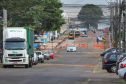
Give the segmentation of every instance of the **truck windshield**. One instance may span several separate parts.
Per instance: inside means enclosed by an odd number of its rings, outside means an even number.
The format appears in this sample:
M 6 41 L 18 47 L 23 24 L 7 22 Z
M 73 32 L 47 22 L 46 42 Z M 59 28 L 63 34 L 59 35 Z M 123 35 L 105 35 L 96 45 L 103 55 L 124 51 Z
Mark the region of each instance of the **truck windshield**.
M 24 50 L 26 48 L 25 43 L 26 42 L 5 42 L 5 46 L 6 44 L 5 49 L 10 50 Z

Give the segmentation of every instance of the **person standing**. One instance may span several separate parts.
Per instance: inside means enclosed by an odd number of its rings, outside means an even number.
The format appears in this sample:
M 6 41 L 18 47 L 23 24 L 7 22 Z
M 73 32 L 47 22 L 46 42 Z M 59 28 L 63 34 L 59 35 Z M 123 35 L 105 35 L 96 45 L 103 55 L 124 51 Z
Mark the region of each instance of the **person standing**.
M 98 36 L 97 39 L 97 45 L 99 41 L 99 40 Z

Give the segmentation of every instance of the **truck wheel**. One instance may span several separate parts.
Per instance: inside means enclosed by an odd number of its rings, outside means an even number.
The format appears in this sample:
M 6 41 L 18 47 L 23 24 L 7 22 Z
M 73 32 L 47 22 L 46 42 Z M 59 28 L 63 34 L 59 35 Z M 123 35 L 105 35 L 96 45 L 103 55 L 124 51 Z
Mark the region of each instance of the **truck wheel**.
M 29 68 L 29 67 L 28 63 L 26 66 L 25 64 L 25 68 Z
M 7 68 L 9 66 L 7 65 L 3 65 L 3 68 Z
M 32 60 L 33 59 L 29 60 L 29 67 L 32 67 Z

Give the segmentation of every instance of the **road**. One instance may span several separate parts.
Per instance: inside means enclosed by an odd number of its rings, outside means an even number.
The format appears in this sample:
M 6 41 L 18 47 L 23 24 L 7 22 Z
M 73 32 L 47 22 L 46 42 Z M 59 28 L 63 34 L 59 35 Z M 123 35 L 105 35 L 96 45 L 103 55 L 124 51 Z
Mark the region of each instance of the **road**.
M 40 63 L 36 65 L 31 68 L 26 69 L 24 66 L 16 66 L 13 68 L 0 68 L 0 84 L 117 84 L 122 81 L 124 81 L 124 80 L 120 78 L 114 73 L 109 73 L 105 70 L 102 70 L 101 67 L 101 58 L 99 53 L 104 50 L 100 49 L 87 48 L 81 47 L 77 47 L 77 52 L 67 52 L 66 49 L 56 49 L 57 53 L 55 54 L 55 58 L 48 61 L 49 60 L 45 60 L 45 63 L 42 64 Z M 79 36 L 75 42 L 76 45 L 78 42 L 83 43 L 83 39 L 85 38 L 89 39 L 84 41 L 90 45 L 92 44 L 92 40 L 90 39 L 96 39 L 95 35 L 93 38 L 90 34 L 89 37 L 80 38 Z

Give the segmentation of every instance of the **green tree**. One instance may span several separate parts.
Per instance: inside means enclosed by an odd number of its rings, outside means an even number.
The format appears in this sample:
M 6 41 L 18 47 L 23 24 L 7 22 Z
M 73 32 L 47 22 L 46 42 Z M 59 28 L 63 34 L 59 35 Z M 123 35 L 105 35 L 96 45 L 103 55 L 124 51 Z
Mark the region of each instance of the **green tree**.
M 31 6 L 31 2 L 32 4 L 34 0 L 0 0 L 0 9 L 4 9 L 3 8 L 9 11 L 20 11 L 18 10 L 22 11 L 26 10 L 29 6 L 30 4 Z
M 27 26 L 35 29 L 35 33 L 38 34 L 41 30 L 48 31 L 57 30 L 59 29 L 61 25 L 65 24 L 65 22 L 61 15 L 63 11 L 60 8 L 62 7 L 62 3 L 58 0 L 34 0 L 34 2 L 25 12 L 21 12 L 19 11 L 15 13 L 16 12 L 10 12 L 9 14 L 9 18 L 10 18 L 8 26 Z
M 98 21 L 101 17 L 103 15 L 102 12 L 101 8 L 95 5 L 91 4 L 87 4 L 83 6 L 78 15 L 78 19 L 85 22 L 86 27 L 89 27 L 89 23 L 91 26 L 97 27 L 97 23 Z

